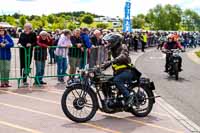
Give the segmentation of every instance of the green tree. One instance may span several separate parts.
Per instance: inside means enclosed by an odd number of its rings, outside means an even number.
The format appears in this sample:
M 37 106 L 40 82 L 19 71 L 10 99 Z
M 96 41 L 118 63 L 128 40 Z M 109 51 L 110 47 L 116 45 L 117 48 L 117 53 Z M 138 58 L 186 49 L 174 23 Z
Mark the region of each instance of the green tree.
M 20 16 L 19 21 L 19 26 L 22 27 L 23 27 L 26 22 L 26 16 Z
M 133 24 L 133 28 L 140 29 L 144 28 L 145 26 L 145 22 L 146 24 L 145 19 L 145 15 L 144 14 L 140 14 L 138 15 L 133 17 L 132 24 Z
M 53 15 L 48 15 L 47 18 L 48 23 L 53 24 L 54 22 L 55 16 Z
M 150 25 L 151 29 L 158 30 L 178 30 L 180 27 L 182 12 L 181 8 L 179 6 L 175 5 L 173 6 L 168 4 L 163 7 L 160 5 L 158 5 L 154 8 L 150 10 L 149 11 L 147 14 L 146 19 Z
M 107 29 L 109 25 L 104 23 L 99 23 L 95 26 L 98 28 Z
M 0 16 L 0 22 L 3 22 L 4 21 L 4 17 L 2 16 Z
M 77 25 L 75 23 L 71 22 L 67 24 L 67 29 L 73 30 L 77 28 Z
M 93 16 L 86 14 L 87 15 L 83 15 L 81 19 L 82 22 L 89 25 L 93 23 L 94 21 L 94 20 Z
M 15 18 L 11 16 L 7 16 L 6 18 L 6 22 L 12 25 L 16 25 L 16 23 Z
M 189 9 L 186 9 L 183 14 L 182 19 L 182 23 L 184 27 L 185 30 L 190 31 L 198 30 L 200 27 L 200 17 L 196 12 Z
M 19 19 L 21 15 L 19 13 L 15 13 L 12 15 L 15 19 Z

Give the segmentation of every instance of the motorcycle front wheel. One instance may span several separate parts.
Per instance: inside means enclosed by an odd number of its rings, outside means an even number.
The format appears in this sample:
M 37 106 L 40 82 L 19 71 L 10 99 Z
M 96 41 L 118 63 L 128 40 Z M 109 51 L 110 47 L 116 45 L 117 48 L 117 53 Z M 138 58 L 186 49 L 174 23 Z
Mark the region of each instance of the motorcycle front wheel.
M 134 116 L 139 117 L 145 117 L 151 112 L 153 107 L 154 101 L 153 97 L 154 97 L 152 90 L 149 89 L 144 87 L 137 87 L 133 88 L 133 90 L 135 93 L 134 105 L 130 108 L 130 111 Z
M 81 85 L 77 85 L 70 88 L 67 88 L 64 93 L 61 101 L 62 109 L 65 115 L 71 120 L 78 123 L 86 122 L 92 119 L 96 113 L 96 112 L 98 109 L 98 101 L 95 93 L 90 89 L 86 89 L 86 91 Z

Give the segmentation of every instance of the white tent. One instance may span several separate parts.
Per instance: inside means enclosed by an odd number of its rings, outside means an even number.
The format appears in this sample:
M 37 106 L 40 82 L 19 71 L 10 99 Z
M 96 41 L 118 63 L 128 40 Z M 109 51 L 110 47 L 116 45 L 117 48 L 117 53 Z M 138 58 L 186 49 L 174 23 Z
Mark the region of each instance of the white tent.
M 5 22 L 0 22 L 0 26 L 7 28 L 12 28 L 15 27 Z

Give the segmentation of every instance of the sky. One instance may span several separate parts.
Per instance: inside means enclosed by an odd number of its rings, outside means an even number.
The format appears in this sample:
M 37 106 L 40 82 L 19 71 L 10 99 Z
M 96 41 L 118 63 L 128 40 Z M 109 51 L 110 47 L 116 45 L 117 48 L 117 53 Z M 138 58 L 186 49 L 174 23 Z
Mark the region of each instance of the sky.
M 124 13 L 124 9 L 125 1 L 127 0 L 0 0 L 0 14 L 12 14 L 16 12 L 23 14 L 30 15 L 35 14 L 33 15 L 38 15 L 56 13 L 60 12 L 77 11 L 84 11 L 106 16 L 113 17 L 119 16 L 122 18 Z M 144 13 L 144 14 L 148 12 L 148 10 L 154 7 L 158 4 L 163 4 L 161 5 L 169 4 L 173 4 L 171 5 L 177 4 L 182 8 L 184 9 L 189 8 L 194 9 L 199 12 L 200 12 L 200 0 L 131 0 L 132 4 L 131 15 L 136 15 L 140 13 Z

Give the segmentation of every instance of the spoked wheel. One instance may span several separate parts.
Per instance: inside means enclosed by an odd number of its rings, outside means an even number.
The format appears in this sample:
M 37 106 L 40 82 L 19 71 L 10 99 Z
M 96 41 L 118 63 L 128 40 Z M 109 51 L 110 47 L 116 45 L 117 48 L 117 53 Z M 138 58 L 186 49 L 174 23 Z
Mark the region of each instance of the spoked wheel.
M 133 88 L 133 90 L 135 93 L 134 103 L 132 107 L 130 108 L 130 112 L 134 115 L 138 117 L 146 117 L 151 111 L 153 107 L 154 101 L 152 98 L 153 97 L 153 93 L 152 90 L 147 89 L 142 87 L 138 88 L 140 87 L 137 87 Z
M 175 79 L 178 80 L 179 78 L 179 68 L 178 64 L 179 63 L 175 64 Z
M 88 121 L 92 119 L 96 113 L 96 112 L 98 108 L 98 102 L 95 93 L 89 89 L 86 90 L 84 89 L 79 85 L 73 87 L 66 89 L 66 90 L 63 95 L 61 101 L 62 109 L 66 116 L 71 120 L 79 123 Z

